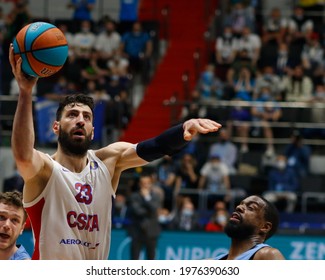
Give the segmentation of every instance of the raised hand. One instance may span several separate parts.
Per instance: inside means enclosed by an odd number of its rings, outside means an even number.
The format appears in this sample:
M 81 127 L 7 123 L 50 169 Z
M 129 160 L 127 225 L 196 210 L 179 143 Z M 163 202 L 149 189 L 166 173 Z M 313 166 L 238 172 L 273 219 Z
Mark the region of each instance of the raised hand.
M 218 131 L 222 126 L 222 125 L 212 120 L 208 119 L 202 119 L 198 118 L 200 119 L 192 119 L 188 120 L 183 124 L 184 134 L 184 138 L 187 142 L 188 141 L 192 140 L 194 136 L 198 134 L 198 133 L 205 134 Z
M 32 92 L 33 87 L 36 85 L 38 78 L 33 77 L 29 76 L 22 72 L 21 67 L 22 63 L 22 59 L 20 56 L 16 61 L 14 57 L 14 53 L 13 46 L 14 45 L 10 44 L 9 51 L 9 60 L 11 65 L 12 73 L 14 74 L 15 78 L 17 81 L 20 91 L 20 93 L 25 94 L 23 93 L 29 94 L 33 93 Z

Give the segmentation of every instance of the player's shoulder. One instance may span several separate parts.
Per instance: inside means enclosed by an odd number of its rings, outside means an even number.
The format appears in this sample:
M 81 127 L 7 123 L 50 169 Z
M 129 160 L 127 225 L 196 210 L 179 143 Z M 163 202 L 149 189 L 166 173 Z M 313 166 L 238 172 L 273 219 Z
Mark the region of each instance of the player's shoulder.
M 104 159 L 108 157 L 123 155 L 122 154 L 129 149 L 135 149 L 136 145 L 131 143 L 122 141 L 117 141 L 119 142 L 115 142 L 96 150 L 94 150 L 94 152 L 98 158 L 103 159 Z
M 257 251 L 254 257 L 254 260 L 283 260 L 285 259 L 281 252 L 276 248 L 268 246 L 266 246 Z

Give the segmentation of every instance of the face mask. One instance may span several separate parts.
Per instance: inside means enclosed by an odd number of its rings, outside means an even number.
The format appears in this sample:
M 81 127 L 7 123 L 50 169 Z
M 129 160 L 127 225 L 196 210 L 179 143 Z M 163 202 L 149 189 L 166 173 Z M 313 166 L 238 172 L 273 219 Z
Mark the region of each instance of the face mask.
M 193 210 L 189 209 L 183 209 L 182 212 L 182 214 L 188 216 L 192 216 L 193 214 Z
M 219 162 L 214 162 L 211 164 L 213 169 L 218 169 L 220 164 Z
M 166 216 L 164 215 L 159 215 L 158 218 L 159 223 L 162 223 L 163 224 L 167 222 L 168 220 Z
M 80 30 L 84 33 L 88 33 L 90 29 L 88 28 L 83 28 Z
M 115 208 L 121 209 L 124 205 L 124 203 L 122 202 L 116 202 L 115 204 Z
M 261 98 L 259 98 L 263 101 L 266 101 L 270 100 L 270 95 L 267 93 L 263 93 L 262 91 L 261 96 Z
M 285 169 L 286 165 L 286 162 L 282 160 L 280 161 L 278 161 L 277 164 L 277 168 L 281 170 Z
M 231 38 L 232 34 L 230 33 L 225 33 L 224 36 L 226 38 Z
M 225 223 L 227 219 L 226 216 L 222 215 L 220 215 L 216 217 L 216 223 L 221 224 Z

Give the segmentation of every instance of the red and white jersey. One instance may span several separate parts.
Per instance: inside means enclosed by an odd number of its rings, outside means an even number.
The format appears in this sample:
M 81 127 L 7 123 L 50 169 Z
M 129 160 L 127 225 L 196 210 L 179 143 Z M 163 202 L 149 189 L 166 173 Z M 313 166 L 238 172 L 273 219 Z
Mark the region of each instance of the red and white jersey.
M 24 204 L 29 215 L 33 231 L 34 239 L 34 251 L 32 259 L 48 259 L 52 260 L 59 259 L 73 259 L 77 260 L 108 259 L 110 245 L 112 200 L 115 194 L 111 184 L 111 177 L 106 167 L 100 159 L 95 156 L 94 151 L 88 151 L 88 164 L 82 172 L 78 173 L 72 172 L 53 160 L 53 172 L 43 192 L 34 201 Z

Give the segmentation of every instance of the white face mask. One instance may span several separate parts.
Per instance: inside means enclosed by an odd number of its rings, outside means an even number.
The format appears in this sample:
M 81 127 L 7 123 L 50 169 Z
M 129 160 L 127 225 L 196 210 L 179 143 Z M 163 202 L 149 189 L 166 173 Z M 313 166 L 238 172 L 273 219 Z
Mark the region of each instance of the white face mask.
M 164 224 L 165 222 L 166 224 L 168 220 L 166 216 L 164 215 L 159 215 L 158 218 L 159 223 Z
M 226 216 L 222 215 L 220 215 L 216 217 L 216 223 L 220 224 L 224 224 L 225 223 L 227 219 Z
M 193 210 L 189 209 L 183 209 L 182 212 L 182 214 L 188 216 L 192 216 L 193 214 Z
M 278 161 L 276 165 L 277 165 L 277 168 L 281 170 L 285 169 L 286 165 L 286 162 L 282 160 Z

